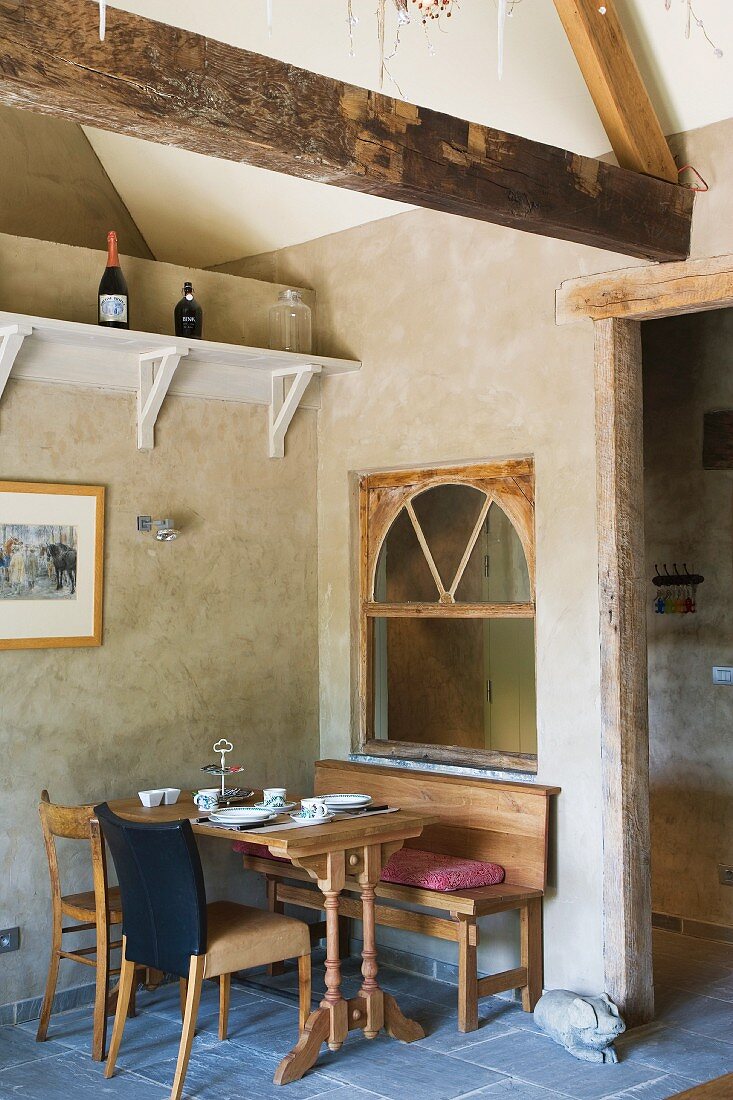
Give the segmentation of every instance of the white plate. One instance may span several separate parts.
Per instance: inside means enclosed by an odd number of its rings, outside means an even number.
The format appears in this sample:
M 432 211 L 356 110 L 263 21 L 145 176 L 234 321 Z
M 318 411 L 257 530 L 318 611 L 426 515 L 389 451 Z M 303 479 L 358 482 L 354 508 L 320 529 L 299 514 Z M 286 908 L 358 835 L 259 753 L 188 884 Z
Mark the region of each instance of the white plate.
M 300 812 L 295 814 L 290 814 L 290 816 L 295 825 L 303 827 L 314 825 L 319 825 L 327 822 L 333 820 L 336 815 L 330 812 L 327 816 L 318 818 L 303 818 Z
M 372 797 L 366 794 L 358 794 L 350 793 L 348 794 L 336 794 L 323 796 L 324 803 L 332 810 L 362 808 L 368 805 L 372 802 Z
M 250 808 L 246 809 L 229 809 L 215 810 L 211 812 L 210 817 L 220 822 L 229 822 L 234 823 L 267 821 L 273 817 L 277 816 L 273 811 Z
M 269 807 L 264 803 L 260 802 L 255 804 L 254 803 L 254 808 L 280 814 L 292 810 L 298 804 L 294 802 L 287 802 L 279 807 Z

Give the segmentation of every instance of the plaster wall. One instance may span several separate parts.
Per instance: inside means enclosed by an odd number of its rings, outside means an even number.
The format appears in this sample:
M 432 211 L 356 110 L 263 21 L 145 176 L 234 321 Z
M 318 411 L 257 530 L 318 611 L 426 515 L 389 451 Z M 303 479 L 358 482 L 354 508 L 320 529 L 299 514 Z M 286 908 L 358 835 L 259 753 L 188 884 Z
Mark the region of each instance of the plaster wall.
M 655 615 L 652 605 L 656 590 L 649 586 L 648 632 L 653 904 L 657 912 L 733 928 L 733 890 L 718 883 L 717 864 L 729 864 L 733 858 L 733 754 L 729 743 L 733 720 L 733 690 L 712 684 L 712 665 L 733 663 L 733 470 L 707 471 L 702 469 L 703 413 L 733 407 L 733 378 L 730 367 L 733 350 L 733 309 L 646 323 L 643 327 L 645 387 L 645 490 L 647 575 L 654 576 L 654 563 L 685 564 L 706 577 L 699 589 L 696 615 Z
M 0 410 L 0 479 L 100 484 L 107 486 L 103 647 L 13 651 L 1 653 L 0 748 L 2 784 L 12 807 L 0 832 L 0 927 L 21 926 L 21 951 L 0 958 L 0 1005 L 42 994 L 50 940 L 49 883 L 36 805 L 43 786 L 55 801 L 75 804 L 135 794 L 139 789 L 163 785 L 191 788 L 202 784 L 200 766 L 212 760 L 211 744 L 225 734 L 246 766 L 244 781 L 307 789 L 318 750 L 316 519 L 316 412 L 300 409 L 288 434 L 286 459 L 267 458 L 267 410 L 261 406 L 169 397 L 161 410 L 153 452 L 137 452 L 135 397 L 10 380 Z M 90 274 L 98 271 L 99 254 L 34 241 L 0 238 L 1 306 L 62 315 L 88 303 Z M 206 287 L 211 338 L 260 333 L 257 285 L 228 276 L 194 273 L 194 281 Z M 259 877 L 245 878 L 239 860 L 223 842 L 207 841 L 203 853 L 211 897 L 255 897 Z M 171 288 L 179 285 L 181 272 L 147 263 L 145 317 L 167 317 Z M 137 513 L 171 516 L 183 532 L 175 543 L 163 544 L 136 532 Z M 66 892 L 90 888 L 89 858 L 83 845 L 65 845 Z M 61 966 L 61 987 L 90 981 L 89 971 L 67 964 Z M 217 328 L 214 298 L 227 286 L 228 318 Z M 53 303 L 43 272 L 64 273 L 59 299 Z M 269 302 L 275 287 L 259 288 Z
M 317 329 L 322 353 L 353 355 L 364 362 L 359 375 L 326 379 L 319 428 L 319 572 L 321 753 L 342 758 L 355 747 L 352 723 L 352 646 L 355 546 L 353 540 L 351 472 L 532 454 L 536 464 L 538 781 L 562 786 L 552 827 L 551 882 L 545 906 L 545 984 L 587 991 L 602 989 L 602 857 L 595 447 L 592 326 L 588 323 L 558 328 L 554 322 L 554 291 L 564 279 L 634 264 L 628 258 L 427 211 L 416 211 L 219 269 L 318 288 Z M 692 255 L 710 255 L 733 250 L 733 226 L 728 218 L 733 170 L 732 122 L 672 138 L 674 151 L 709 174 L 713 190 L 697 199 Z M 487 922 L 479 963 L 488 971 L 516 963 L 517 929 L 510 915 Z M 455 949 L 444 943 L 380 929 L 382 941 L 455 963 Z
M 2 106 L 0 113 L 0 232 L 93 248 L 105 245 L 108 230 L 116 229 L 121 249 L 126 254 L 152 259 L 152 253 L 80 126 L 74 123 Z

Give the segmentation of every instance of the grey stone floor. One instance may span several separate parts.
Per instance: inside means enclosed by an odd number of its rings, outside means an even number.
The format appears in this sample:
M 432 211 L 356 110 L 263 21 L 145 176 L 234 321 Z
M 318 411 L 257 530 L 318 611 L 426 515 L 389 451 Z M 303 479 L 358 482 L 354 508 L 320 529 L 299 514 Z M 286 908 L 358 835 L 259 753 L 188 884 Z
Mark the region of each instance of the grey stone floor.
M 655 967 L 658 1013 L 656 1023 L 621 1037 L 618 1064 L 599 1066 L 578 1062 L 536 1030 L 531 1017 L 510 999 L 492 998 L 481 1002 L 481 1028 L 468 1036 L 456 1032 L 455 987 L 384 966 L 379 972 L 383 986 L 397 994 L 402 1008 L 424 1025 L 428 1037 L 410 1046 L 381 1037 L 370 1043 L 353 1033 L 339 1054 L 323 1050 L 315 1070 L 299 1082 L 280 1089 L 271 1083 L 278 1060 L 294 1043 L 297 1024 L 292 970 L 276 980 L 260 976 L 233 987 L 229 1040 L 221 1045 L 216 1038 L 217 988 L 207 983 L 185 1089 L 186 1100 L 269 1100 L 454 1100 L 479 1096 L 491 1100 L 556 1100 L 560 1097 L 596 1100 L 663 1100 L 697 1084 L 733 1071 L 733 947 L 655 932 Z M 53 1016 L 47 1043 L 35 1044 L 35 1022 L 0 1029 L 0 1100 L 95 1100 L 108 1097 L 126 1100 L 153 1100 L 169 1096 L 180 1030 L 178 987 L 169 986 L 139 996 L 140 1014 L 127 1024 L 115 1078 L 106 1083 L 101 1066 L 90 1060 L 91 1014 L 87 1007 Z M 344 990 L 351 996 L 358 984 L 358 960 L 350 960 L 345 967 Z M 321 969 L 316 972 L 316 989 L 322 989 Z

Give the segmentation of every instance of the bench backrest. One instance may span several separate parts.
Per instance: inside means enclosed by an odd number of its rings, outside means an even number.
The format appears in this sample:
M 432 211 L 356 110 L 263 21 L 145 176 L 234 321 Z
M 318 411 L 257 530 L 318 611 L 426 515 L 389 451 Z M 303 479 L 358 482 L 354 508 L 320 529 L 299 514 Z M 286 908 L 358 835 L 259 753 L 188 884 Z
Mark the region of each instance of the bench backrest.
M 375 801 L 430 814 L 440 820 L 426 827 L 421 837 L 405 843 L 411 846 L 444 854 L 496 862 L 505 867 L 507 883 L 544 890 L 547 873 L 549 799 L 561 789 L 537 784 L 507 782 L 335 760 L 322 760 L 315 764 L 315 794 L 359 792 L 370 794 Z

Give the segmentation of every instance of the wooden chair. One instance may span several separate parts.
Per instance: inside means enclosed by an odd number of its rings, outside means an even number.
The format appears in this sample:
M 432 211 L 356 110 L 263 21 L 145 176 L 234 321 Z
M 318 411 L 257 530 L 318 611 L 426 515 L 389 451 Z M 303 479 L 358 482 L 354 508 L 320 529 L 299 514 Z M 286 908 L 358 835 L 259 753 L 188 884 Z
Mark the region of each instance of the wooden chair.
M 299 974 L 299 1027 L 302 1032 L 311 1010 L 311 977 L 310 938 L 307 924 L 287 916 L 226 901 L 206 904 L 202 869 L 193 831 L 188 820 L 158 823 L 142 823 L 125 820 L 114 814 L 105 803 L 94 809 L 117 869 L 125 912 L 120 988 L 105 1077 L 112 1077 L 120 1047 L 136 964 L 174 974 L 187 983 L 184 1018 L 171 1100 L 180 1100 L 194 1036 L 203 979 L 220 978 L 219 1039 L 226 1039 L 231 973 L 297 957 Z
M 107 1014 L 110 1010 L 109 976 L 119 974 L 119 969 L 110 969 L 110 952 L 121 945 L 121 940 L 110 941 L 110 926 L 122 924 L 122 910 L 119 888 L 108 889 L 105 850 L 92 805 L 66 807 L 51 803 L 48 791 L 42 790 L 39 808 L 50 875 L 53 926 L 50 965 L 36 1038 L 39 1043 L 46 1040 L 61 959 L 68 959 L 96 969 L 96 988 L 93 1018 L 92 1058 L 101 1062 L 105 1056 Z M 84 841 L 90 844 L 93 881 L 93 890 L 76 894 L 62 895 L 56 845 L 56 837 Z M 69 952 L 62 947 L 62 940 L 65 933 L 96 931 L 96 944 Z M 64 917 L 78 923 L 64 926 Z M 134 1014 L 134 1000 L 130 1009 Z

